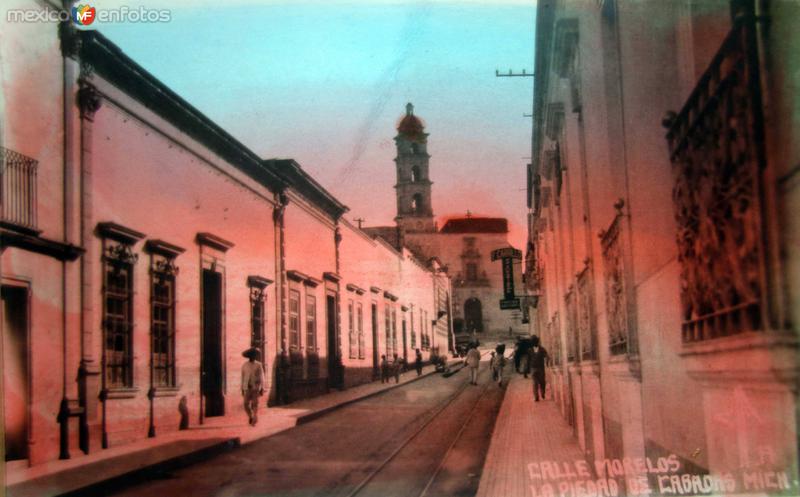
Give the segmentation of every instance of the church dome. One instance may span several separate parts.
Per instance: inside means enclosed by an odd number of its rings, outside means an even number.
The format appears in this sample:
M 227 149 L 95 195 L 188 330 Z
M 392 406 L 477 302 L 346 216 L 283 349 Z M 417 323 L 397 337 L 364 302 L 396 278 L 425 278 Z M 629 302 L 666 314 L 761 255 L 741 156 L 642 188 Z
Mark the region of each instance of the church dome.
M 402 118 L 397 127 L 397 129 L 400 135 L 412 139 L 424 139 L 424 122 L 413 114 L 413 105 L 409 102 L 406 107 L 406 115 Z

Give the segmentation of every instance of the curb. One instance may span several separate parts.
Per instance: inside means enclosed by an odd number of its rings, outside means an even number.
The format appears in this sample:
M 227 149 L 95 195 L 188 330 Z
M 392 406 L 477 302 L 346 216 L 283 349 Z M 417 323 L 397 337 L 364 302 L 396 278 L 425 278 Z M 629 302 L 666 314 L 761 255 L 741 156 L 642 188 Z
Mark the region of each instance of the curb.
M 88 485 L 62 493 L 56 494 L 56 497 L 91 497 L 108 495 L 111 491 L 130 486 L 143 481 L 167 478 L 170 472 L 211 458 L 228 451 L 236 449 L 240 446 L 239 438 L 235 437 L 192 451 L 161 461 L 128 471 L 113 477 L 97 481 Z
M 402 383 L 398 383 L 380 390 L 375 391 L 356 398 L 350 399 L 341 403 L 326 407 L 316 411 L 301 415 L 296 418 L 296 426 L 307 423 L 331 413 L 339 409 L 360 401 L 379 395 L 405 385 L 415 382 L 431 375 L 436 374 L 435 370 L 420 375 Z
M 292 428 L 288 427 L 274 433 L 245 442 L 239 437 L 232 437 L 193 451 L 127 471 L 115 476 L 99 480 L 92 483 L 63 492 L 49 495 L 56 497 L 102 497 L 116 489 L 129 487 L 143 481 L 163 479 L 169 477 L 169 472 L 210 459 L 220 454 L 260 440 L 266 439 Z M 326 407 L 297 417 L 294 427 L 305 424 L 347 406 L 363 400 L 377 396 L 438 373 L 434 370 L 412 378 L 402 383 L 398 383 L 337 404 Z M 10 495 L 24 497 L 39 495 L 42 489 L 38 487 L 47 485 L 45 481 L 38 482 L 34 479 L 5 489 Z

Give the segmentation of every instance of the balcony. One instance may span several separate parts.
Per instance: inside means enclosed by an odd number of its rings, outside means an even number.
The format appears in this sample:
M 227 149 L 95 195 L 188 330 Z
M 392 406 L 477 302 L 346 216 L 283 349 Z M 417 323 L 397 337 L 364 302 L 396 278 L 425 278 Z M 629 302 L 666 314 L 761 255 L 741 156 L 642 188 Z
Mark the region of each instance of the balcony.
M 682 339 L 686 344 L 766 328 L 765 301 L 766 289 L 762 176 L 766 163 L 763 147 L 763 122 L 755 23 L 753 16 L 740 16 L 679 114 L 665 120 L 674 178 L 673 201 L 678 230 L 679 259 L 681 266 Z
M 37 161 L 14 151 L 0 147 L 0 154 L 2 158 L 2 164 L 0 164 L 0 202 L 2 206 L 2 217 L 0 222 L 5 227 L 32 234 L 38 233 L 37 226 Z

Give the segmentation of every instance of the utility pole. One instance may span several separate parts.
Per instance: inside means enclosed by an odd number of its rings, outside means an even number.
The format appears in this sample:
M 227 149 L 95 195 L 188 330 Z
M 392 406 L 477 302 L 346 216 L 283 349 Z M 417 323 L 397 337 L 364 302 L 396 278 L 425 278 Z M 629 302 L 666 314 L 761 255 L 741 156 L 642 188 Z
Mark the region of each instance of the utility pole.
M 366 220 L 360 217 L 353 220 L 358 223 L 358 228 L 361 229 L 362 229 L 362 223 Z

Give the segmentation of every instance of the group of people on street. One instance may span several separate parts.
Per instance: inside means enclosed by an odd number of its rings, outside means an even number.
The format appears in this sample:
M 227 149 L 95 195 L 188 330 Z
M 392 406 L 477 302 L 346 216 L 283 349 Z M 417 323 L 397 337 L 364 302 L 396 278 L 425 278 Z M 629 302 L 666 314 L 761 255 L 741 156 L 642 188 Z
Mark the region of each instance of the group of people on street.
M 381 356 L 380 369 L 381 383 L 388 383 L 393 375 L 397 384 L 399 382 L 399 378 L 401 373 L 407 370 L 408 366 L 405 360 L 398 357 L 398 354 L 394 353 L 391 361 L 388 360 L 385 354 Z M 415 369 L 419 377 L 422 374 L 423 360 L 420 349 L 416 349 L 415 354 Z
M 252 346 L 241 354 L 247 359 L 242 366 L 241 373 L 241 391 L 243 398 L 245 411 L 248 416 L 250 425 L 255 426 L 258 421 L 258 413 L 259 399 L 264 393 L 264 365 L 259 361 L 260 355 L 260 350 Z M 395 381 L 399 384 L 399 376 L 407 367 L 405 361 L 399 358 L 395 353 L 391 362 L 387 360 L 386 355 L 381 355 L 381 383 L 389 383 L 391 375 L 395 377 Z M 420 349 L 416 349 L 415 360 L 415 368 L 418 376 L 422 375 L 423 359 Z
M 541 344 L 538 335 L 531 335 L 530 338 L 518 338 L 515 346 L 513 355 L 516 373 L 523 374 L 526 379 L 531 375 L 533 386 L 534 399 L 537 403 L 540 398 L 545 400 L 546 382 L 546 367 L 549 363 L 549 356 L 547 350 Z M 493 380 L 502 385 L 504 369 L 506 365 L 505 344 L 499 343 L 491 354 L 490 364 Z M 470 368 L 470 381 L 471 385 L 477 385 L 477 374 L 481 355 L 476 344 L 470 344 L 465 361 L 466 366 Z
M 530 374 L 533 382 L 534 400 L 545 399 L 546 383 L 546 367 L 549 362 L 548 352 L 541 344 L 538 336 L 532 335 L 528 339 L 518 338 L 514 350 L 515 370 L 526 378 Z M 257 348 L 250 348 L 241 353 L 248 360 L 243 364 L 241 386 L 245 410 L 249 418 L 249 424 L 254 427 L 258 421 L 258 410 L 259 398 L 264 394 L 264 368 L 259 360 L 260 352 Z M 400 373 L 406 369 L 406 363 L 395 354 L 390 362 L 384 353 L 381 357 L 380 369 L 381 383 L 389 383 L 392 375 L 399 384 Z M 501 386 L 503 379 L 503 372 L 506 365 L 505 344 L 499 343 L 491 354 L 490 364 L 493 380 Z M 470 383 L 476 386 L 481 356 L 477 341 L 469 344 L 465 361 L 470 373 Z M 415 368 L 418 376 L 422 374 L 423 359 L 420 349 L 415 350 Z

